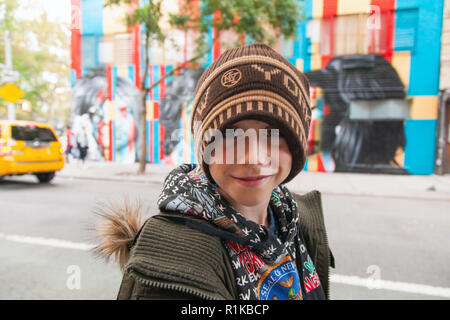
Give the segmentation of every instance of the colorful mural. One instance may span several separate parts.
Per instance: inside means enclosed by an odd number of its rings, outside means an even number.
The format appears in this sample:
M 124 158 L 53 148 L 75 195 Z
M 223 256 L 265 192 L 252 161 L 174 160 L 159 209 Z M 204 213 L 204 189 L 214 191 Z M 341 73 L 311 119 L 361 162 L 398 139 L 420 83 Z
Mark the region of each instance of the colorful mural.
M 298 25 L 298 40 L 283 42 L 283 55 L 310 77 L 312 84 L 312 99 L 315 106 L 309 141 L 310 153 L 306 169 L 312 171 L 343 171 L 430 174 L 434 173 L 435 144 L 439 80 L 440 40 L 442 29 L 443 1 L 391 0 L 305 0 L 304 5 L 305 20 Z M 353 55 L 358 55 L 361 62 L 375 54 L 384 58 L 386 63 L 391 65 L 390 78 L 384 79 L 376 71 L 379 67 L 366 69 L 362 66 L 337 72 L 336 65 Z M 387 80 L 394 79 L 398 85 L 400 80 L 404 90 L 397 86 L 389 95 L 379 96 L 372 91 L 380 86 L 385 87 L 380 92 L 386 92 Z M 356 85 L 360 92 L 370 94 L 362 97 L 348 96 L 349 85 Z M 366 71 L 370 74 L 369 81 L 359 83 L 353 78 L 355 73 L 363 75 Z M 399 96 L 391 95 L 395 90 Z
M 430 1 L 408 0 L 302 0 L 302 6 L 305 19 L 299 23 L 297 40 L 282 40 L 276 46 L 289 61 L 307 74 L 311 82 L 311 98 L 315 106 L 308 144 L 309 154 L 305 169 L 309 171 L 334 172 L 376 172 L 406 174 L 432 174 L 434 170 L 436 129 L 438 102 L 440 55 L 440 39 L 442 30 L 443 0 Z M 172 163 L 195 162 L 192 150 L 192 139 L 188 125 L 190 96 L 202 70 L 186 69 L 177 77 L 167 78 L 152 90 L 147 99 L 147 130 L 143 133 L 136 120 L 140 106 L 129 101 L 131 97 L 137 97 L 143 71 L 142 27 L 126 28 L 123 23 L 123 14 L 128 8 L 105 8 L 102 0 L 72 0 L 72 81 L 74 88 L 74 117 L 79 116 L 92 122 L 93 139 L 98 145 L 98 157 L 92 153 L 92 158 L 102 158 L 108 161 L 132 162 L 138 160 L 139 143 L 146 143 L 149 151 L 147 161 L 153 163 Z M 151 62 L 147 84 L 156 83 L 193 51 L 185 34 L 179 40 L 180 49 L 151 46 Z M 222 49 L 216 42 L 206 60 L 208 66 Z M 87 84 L 95 78 L 92 73 L 102 67 L 102 85 Z M 95 112 L 89 112 L 93 105 L 98 105 Z M 134 1 L 132 5 L 137 6 L 140 1 Z
M 164 77 L 171 72 L 176 64 L 160 63 L 160 53 L 153 55 L 150 51 L 151 60 L 157 62 L 150 64 L 146 81 L 147 86 L 159 82 L 148 94 L 145 107 L 147 111 L 147 123 L 145 132 L 138 120 L 141 113 L 142 105 L 140 93 L 141 78 L 143 74 L 142 35 L 141 27 L 127 28 L 123 20 L 127 7 L 104 7 L 104 0 L 72 0 L 72 125 L 75 132 L 85 125 L 90 133 L 88 159 L 102 161 L 112 161 L 126 163 L 132 163 L 139 160 L 141 143 L 146 143 L 148 152 L 145 159 L 152 163 L 170 163 L 195 162 L 193 154 L 190 150 L 193 142 L 187 125 L 189 114 L 188 107 L 197 80 L 202 73 L 201 69 L 185 69 L 177 72 L 177 77 Z M 139 1 L 132 1 L 132 5 L 138 5 Z
M 89 158 L 95 160 L 110 159 L 111 157 L 115 160 L 120 162 L 133 163 L 137 158 L 136 146 L 138 142 L 136 138 L 140 135 L 141 129 L 139 123 L 136 119 L 141 110 L 140 93 L 129 79 L 121 77 L 116 77 L 114 81 L 114 93 L 116 98 L 113 102 L 108 99 L 108 83 L 107 70 L 103 68 L 91 69 L 86 76 L 77 79 L 72 89 L 72 107 L 73 129 L 75 133 L 80 129 L 82 125 L 85 125 L 92 137 L 91 141 L 95 141 L 95 145 L 90 144 L 89 153 Z M 111 150 L 115 151 L 111 155 Z
M 334 171 L 341 172 L 355 171 L 362 172 L 375 172 L 406 173 L 396 159 L 397 152 L 403 152 L 405 146 L 404 127 L 404 120 L 409 114 L 407 105 L 404 101 L 405 95 L 405 88 L 397 73 L 390 63 L 381 55 L 369 54 L 371 55 L 349 55 L 334 57 L 324 69 L 306 72 L 311 85 L 322 89 L 324 100 L 324 104 L 319 105 L 314 122 L 316 126 L 319 112 L 321 131 L 317 136 L 315 127 L 311 133 L 310 144 L 315 143 L 310 149 L 310 155 L 321 153 L 329 155 L 335 164 Z M 395 113 L 387 108 L 396 109 Z M 324 114 L 324 106 L 328 107 Z

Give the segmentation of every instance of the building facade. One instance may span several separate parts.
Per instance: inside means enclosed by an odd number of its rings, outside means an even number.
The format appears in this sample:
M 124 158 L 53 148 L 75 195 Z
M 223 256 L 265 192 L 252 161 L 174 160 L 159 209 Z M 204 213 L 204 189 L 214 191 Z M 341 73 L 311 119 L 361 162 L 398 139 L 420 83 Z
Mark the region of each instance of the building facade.
M 312 98 L 317 106 L 313 126 L 308 170 L 324 171 L 391 172 L 418 174 L 431 174 L 434 170 L 436 127 L 438 111 L 440 54 L 441 44 L 435 39 L 441 39 L 443 8 L 443 1 L 387 0 L 309 0 L 304 2 L 306 20 L 299 25 L 297 41 L 283 46 L 283 54 L 307 73 L 315 90 Z
M 443 36 L 444 1 L 394 0 L 300 0 L 305 19 L 298 24 L 297 40 L 280 40 L 277 49 L 292 63 L 307 75 L 311 83 L 311 96 L 314 106 L 306 170 L 326 172 L 361 172 L 411 174 L 432 174 L 435 169 L 436 145 L 440 87 L 442 81 L 441 41 L 435 41 Z M 143 66 L 142 28 L 126 28 L 122 14 L 130 8 L 104 7 L 103 0 L 72 0 L 72 63 L 73 111 L 75 122 L 90 124 L 92 131 L 92 143 L 98 152 L 90 157 L 109 161 L 132 162 L 138 158 L 138 145 L 146 142 L 149 152 L 147 160 L 153 163 L 170 163 L 195 162 L 192 150 L 192 139 L 188 122 L 193 89 L 202 70 L 184 69 L 178 76 L 165 79 L 149 94 L 147 104 L 148 115 L 146 133 L 136 122 L 140 110 L 139 95 Z M 192 39 L 196 36 L 173 32 L 173 37 L 179 44 L 178 48 L 151 46 L 148 83 L 155 83 L 192 54 Z M 206 66 L 214 60 L 221 48 L 215 47 L 206 59 Z M 178 1 L 165 1 L 168 11 L 175 9 Z M 231 35 L 221 34 L 221 39 Z M 133 5 L 142 4 L 136 0 Z

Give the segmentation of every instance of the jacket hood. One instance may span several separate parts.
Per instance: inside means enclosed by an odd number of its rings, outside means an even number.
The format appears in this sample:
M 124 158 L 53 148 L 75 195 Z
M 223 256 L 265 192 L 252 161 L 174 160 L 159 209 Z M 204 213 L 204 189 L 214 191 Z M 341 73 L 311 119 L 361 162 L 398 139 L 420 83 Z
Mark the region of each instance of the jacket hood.
M 129 258 L 131 248 L 139 231 L 143 224 L 141 203 L 132 204 L 127 197 L 122 204 L 114 203 L 103 203 L 97 206 L 94 213 L 101 218 L 101 223 L 95 228 L 99 242 L 93 249 L 94 253 L 98 256 L 105 257 L 107 260 L 112 259 L 117 261 L 122 269 L 123 269 Z

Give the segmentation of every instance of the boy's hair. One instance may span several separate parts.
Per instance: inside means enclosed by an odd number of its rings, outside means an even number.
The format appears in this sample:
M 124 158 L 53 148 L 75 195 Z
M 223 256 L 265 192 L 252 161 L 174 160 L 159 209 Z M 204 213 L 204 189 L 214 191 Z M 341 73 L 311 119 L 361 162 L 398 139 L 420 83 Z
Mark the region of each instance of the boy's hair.
M 191 117 L 191 127 L 194 138 L 194 146 L 197 158 L 209 180 L 214 181 L 209 172 L 208 166 L 204 161 L 203 156 L 204 148 L 213 140 L 208 135 L 208 129 L 222 130 L 236 122 L 247 119 L 252 119 L 266 122 L 280 130 L 280 134 L 287 140 L 293 160 L 290 174 L 282 183 L 290 181 L 302 170 L 306 160 L 308 135 L 311 119 L 311 105 L 309 93 L 309 83 L 305 75 L 297 69 L 276 51 L 264 44 L 253 44 L 227 50 L 202 74 L 196 86 Z

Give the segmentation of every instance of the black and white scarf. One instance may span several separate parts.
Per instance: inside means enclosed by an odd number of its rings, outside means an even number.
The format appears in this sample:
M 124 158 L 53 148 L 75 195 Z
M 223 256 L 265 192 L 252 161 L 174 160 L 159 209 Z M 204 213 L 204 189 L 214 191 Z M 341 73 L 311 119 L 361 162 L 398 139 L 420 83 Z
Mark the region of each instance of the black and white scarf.
M 233 268 L 241 300 L 303 299 L 305 292 L 305 286 L 300 280 L 303 275 L 309 281 L 306 293 L 320 286 L 319 280 L 311 260 L 298 236 L 298 213 L 297 204 L 287 188 L 281 185 L 273 190 L 270 201 L 270 205 L 278 221 L 279 229 L 278 237 L 268 228 L 247 219 L 233 208 L 231 204 L 218 192 L 216 185 L 209 182 L 198 165 L 194 164 L 183 164 L 172 171 L 165 179 L 164 186 L 158 200 L 159 209 L 165 211 L 200 217 L 212 223 L 214 232 L 221 238 L 229 253 Z M 296 262 L 297 253 L 301 255 L 303 268 L 297 269 Z

